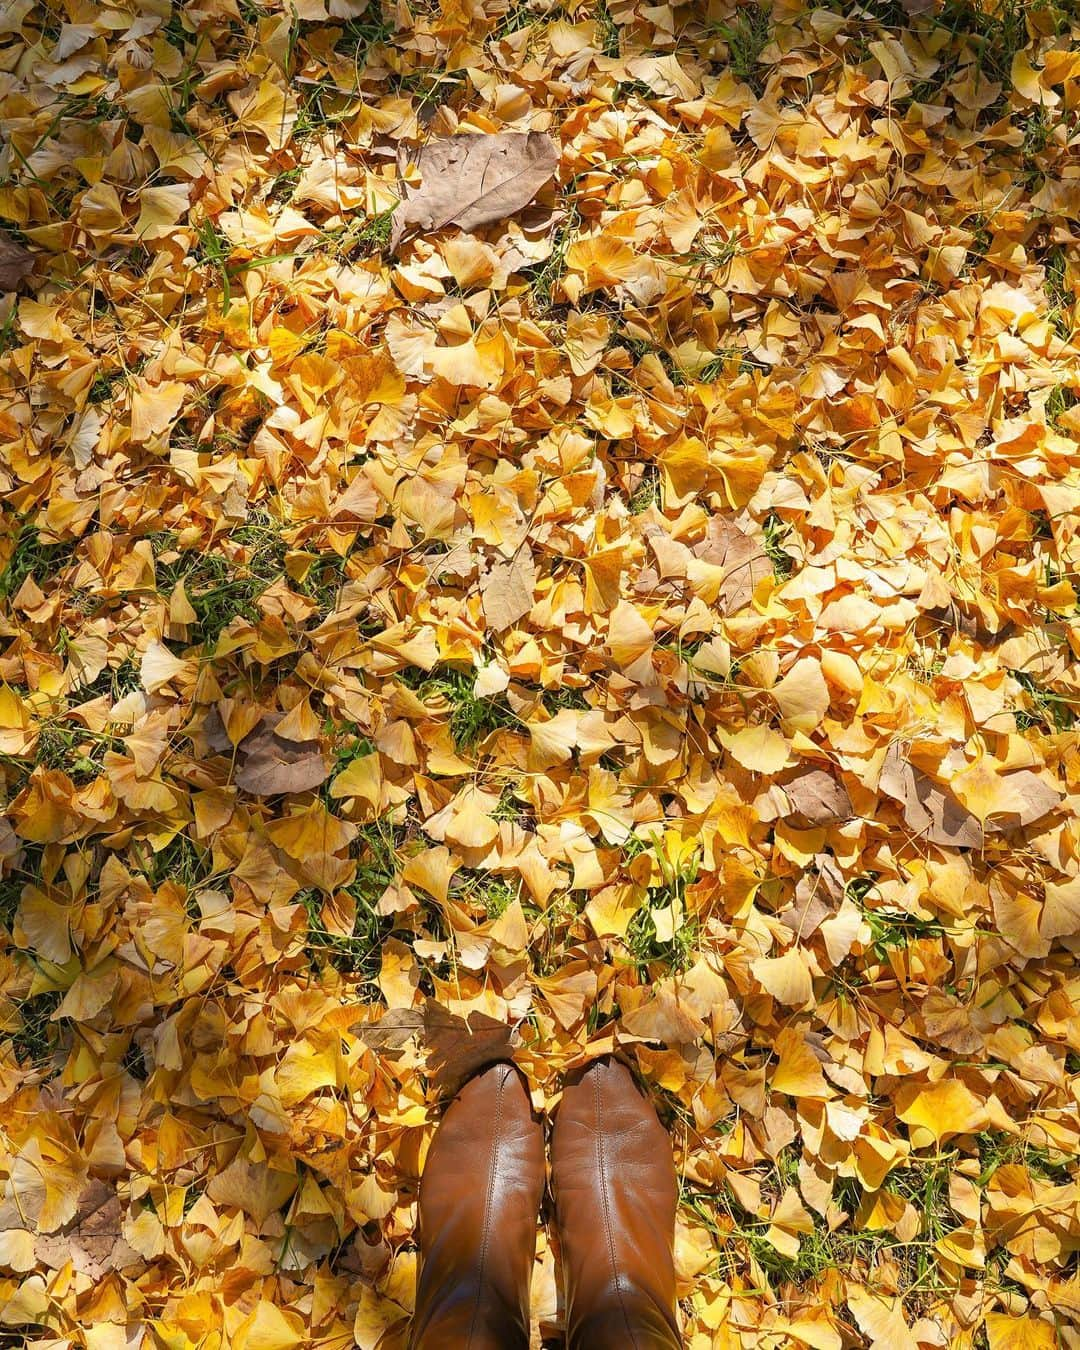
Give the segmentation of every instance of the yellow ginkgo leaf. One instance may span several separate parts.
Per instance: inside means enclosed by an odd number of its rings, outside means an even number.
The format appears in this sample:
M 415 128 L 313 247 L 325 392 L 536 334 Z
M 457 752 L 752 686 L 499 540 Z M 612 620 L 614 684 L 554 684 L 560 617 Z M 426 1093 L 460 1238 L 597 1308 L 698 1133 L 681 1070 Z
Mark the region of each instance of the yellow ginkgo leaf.
M 141 239 L 156 239 L 165 237 L 174 231 L 180 219 L 188 209 L 192 190 L 190 184 L 179 183 L 175 184 L 158 184 L 142 188 L 139 195 L 140 214 L 135 227 L 136 235 Z
M 820 724 L 829 707 L 830 694 L 820 661 L 812 657 L 804 657 L 795 662 L 791 669 L 769 692 L 778 705 L 785 730 L 811 732 Z
M 789 1026 L 781 1029 L 775 1039 L 773 1047 L 780 1061 L 770 1075 L 770 1084 L 773 1090 L 796 1097 L 806 1097 L 824 1099 L 836 1095 L 824 1077 L 820 1061 L 798 1028 Z
M 418 886 L 443 904 L 447 902 L 450 881 L 462 861 L 443 845 L 424 850 L 410 857 L 403 868 L 402 877 L 407 884 Z
M 989 1313 L 986 1319 L 986 1330 L 990 1350 L 1055 1350 L 1058 1343 L 1052 1321 L 1032 1316 L 1015 1317 L 1000 1313 Z
M 792 762 L 789 743 L 781 733 L 762 723 L 744 728 L 733 735 L 722 738 L 729 752 L 738 763 L 752 772 L 769 775 L 776 774 Z
M 637 607 L 625 601 L 620 601 L 610 615 L 608 630 L 608 647 L 616 664 L 620 667 L 626 667 L 653 648 L 653 630 Z
M 939 1143 L 948 1136 L 976 1132 L 987 1124 L 987 1108 L 965 1084 L 956 1079 L 947 1078 L 931 1084 L 902 1083 L 896 1094 L 897 1116 L 907 1124 L 919 1128 Z
M 781 956 L 773 958 L 758 958 L 749 963 L 752 973 L 766 991 L 785 1006 L 804 1007 L 813 997 L 812 977 L 805 954 L 797 947 L 793 947 Z
M 260 1298 L 254 1310 L 233 1336 L 233 1344 L 240 1350 L 291 1350 L 302 1343 L 305 1338 L 303 1319 L 295 1312 L 282 1310 L 278 1305 Z
M 176 418 L 187 394 L 187 386 L 177 380 L 154 384 L 141 377 L 133 377 L 131 400 L 131 440 L 137 444 L 143 444 L 161 436 Z

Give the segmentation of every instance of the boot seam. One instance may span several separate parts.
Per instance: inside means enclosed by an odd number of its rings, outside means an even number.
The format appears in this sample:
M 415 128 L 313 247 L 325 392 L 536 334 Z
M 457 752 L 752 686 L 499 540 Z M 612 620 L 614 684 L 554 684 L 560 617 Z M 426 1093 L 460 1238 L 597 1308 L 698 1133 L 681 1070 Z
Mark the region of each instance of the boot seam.
M 483 1294 L 487 1254 L 491 1229 L 491 1214 L 498 1171 L 498 1160 L 503 1108 L 503 1096 L 506 1080 L 504 1075 L 499 1082 L 496 1096 L 492 1151 L 488 1175 L 482 1224 L 482 1240 L 478 1270 L 476 1291 L 466 1344 L 466 1350 L 472 1345 Z
M 619 1307 L 632 1349 L 637 1350 L 638 1342 L 632 1328 L 623 1295 L 623 1289 L 618 1267 L 613 1227 L 611 1220 L 607 1173 L 604 1154 L 603 1109 L 599 1075 L 594 1073 L 593 1080 L 596 1123 L 596 1155 L 599 1174 L 604 1228 Z

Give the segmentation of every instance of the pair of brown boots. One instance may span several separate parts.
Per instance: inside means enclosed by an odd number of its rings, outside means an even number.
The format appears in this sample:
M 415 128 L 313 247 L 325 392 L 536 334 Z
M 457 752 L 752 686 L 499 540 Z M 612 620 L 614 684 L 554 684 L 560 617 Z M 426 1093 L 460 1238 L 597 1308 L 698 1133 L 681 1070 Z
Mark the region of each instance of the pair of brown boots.
M 566 1346 L 571 1350 L 674 1350 L 682 1345 L 678 1332 L 673 1247 L 677 1181 L 669 1137 L 625 1066 L 611 1059 L 593 1062 L 565 1091 L 555 1118 L 551 1142 L 551 1177 L 565 1297 Z M 520 1075 L 511 1065 L 499 1062 L 468 1082 L 449 1108 L 434 1136 L 421 1181 L 419 1204 L 420 1271 L 409 1350 L 528 1350 L 530 1319 L 529 1285 L 535 1256 L 537 1217 L 545 1186 L 544 1134 Z

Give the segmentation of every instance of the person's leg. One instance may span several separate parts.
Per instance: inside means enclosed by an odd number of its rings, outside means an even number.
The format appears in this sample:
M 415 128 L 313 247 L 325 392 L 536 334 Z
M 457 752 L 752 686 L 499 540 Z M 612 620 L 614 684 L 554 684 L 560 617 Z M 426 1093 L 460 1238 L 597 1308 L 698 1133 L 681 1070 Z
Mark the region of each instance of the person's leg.
M 565 1297 L 567 1350 L 677 1350 L 682 1344 L 677 1325 L 673 1246 L 678 1187 L 670 1140 L 649 1102 L 640 1094 L 628 1069 L 614 1060 L 593 1062 L 576 1083 L 567 1086 L 556 1115 L 552 1140 L 552 1177 Z
M 421 1180 L 419 1202 L 420 1262 L 415 1313 L 409 1341 L 410 1350 L 529 1350 L 529 1283 L 534 1259 L 537 1223 L 545 1176 L 543 1130 L 533 1114 L 523 1079 L 510 1064 L 495 1064 L 468 1082 L 446 1112 L 431 1144 Z

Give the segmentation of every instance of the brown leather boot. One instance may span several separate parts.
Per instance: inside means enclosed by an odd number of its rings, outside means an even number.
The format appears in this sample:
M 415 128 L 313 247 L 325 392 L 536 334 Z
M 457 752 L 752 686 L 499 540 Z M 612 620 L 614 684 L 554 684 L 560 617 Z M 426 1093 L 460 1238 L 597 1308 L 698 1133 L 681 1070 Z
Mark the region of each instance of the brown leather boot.
M 530 1315 L 529 1285 L 535 1253 L 538 1214 L 545 1180 L 543 1128 L 533 1114 L 523 1078 L 510 1064 L 499 1062 L 469 1081 L 448 1109 L 435 1134 L 422 1175 L 419 1198 L 420 1264 L 415 1312 L 409 1343 L 410 1350 L 528 1350 Z
M 555 1118 L 552 1140 L 552 1178 L 565 1296 L 567 1350 L 674 1350 L 682 1345 L 677 1326 L 673 1246 L 678 1187 L 670 1140 L 651 1105 L 638 1090 L 628 1069 L 612 1059 L 592 1062 L 579 1080 L 566 1088 Z

